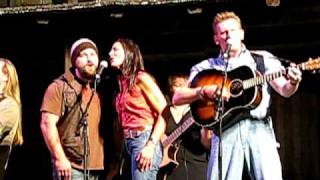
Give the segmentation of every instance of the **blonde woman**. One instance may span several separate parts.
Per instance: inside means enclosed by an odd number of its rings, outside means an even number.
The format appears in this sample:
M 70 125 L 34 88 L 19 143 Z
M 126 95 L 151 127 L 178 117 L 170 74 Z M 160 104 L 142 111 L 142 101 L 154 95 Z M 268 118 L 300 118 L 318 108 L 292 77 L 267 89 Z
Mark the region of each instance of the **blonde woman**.
M 6 167 L 11 150 L 13 146 L 20 145 L 23 143 L 22 129 L 21 124 L 21 108 L 20 91 L 18 78 L 16 70 L 14 66 L 10 60 L 2 58 L 0 58 L 0 169 L 0 179 L 2 179 L 5 172 Z

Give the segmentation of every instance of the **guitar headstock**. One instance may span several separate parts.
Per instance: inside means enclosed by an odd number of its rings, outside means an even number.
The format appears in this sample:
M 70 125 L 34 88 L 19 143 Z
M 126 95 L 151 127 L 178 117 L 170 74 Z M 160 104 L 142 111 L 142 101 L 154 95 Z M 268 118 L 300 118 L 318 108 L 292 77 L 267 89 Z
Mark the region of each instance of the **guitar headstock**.
M 309 60 L 305 62 L 300 64 L 300 68 L 303 70 L 312 70 L 310 71 L 320 69 L 320 59 L 319 57 L 314 59 L 310 58 L 309 59 Z

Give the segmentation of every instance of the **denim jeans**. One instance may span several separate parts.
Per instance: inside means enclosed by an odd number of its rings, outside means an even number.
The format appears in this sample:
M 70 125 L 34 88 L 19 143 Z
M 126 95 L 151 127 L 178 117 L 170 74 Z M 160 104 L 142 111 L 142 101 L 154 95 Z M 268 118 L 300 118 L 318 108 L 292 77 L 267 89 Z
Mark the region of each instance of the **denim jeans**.
M 147 142 L 151 133 L 151 130 L 146 130 L 146 131 L 139 135 L 138 137 L 134 138 L 125 139 L 125 143 L 126 149 L 131 159 L 131 168 L 132 180 L 155 180 L 157 175 L 162 158 L 162 148 L 160 142 L 156 145 L 152 162 L 153 163 L 151 169 L 143 172 L 138 169 L 138 163 L 136 160 L 137 155 L 139 154 Z
M 272 126 L 272 121 L 269 119 L 265 121 L 261 120 L 243 120 L 237 123 L 230 128 L 223 132 L 222 137 L 222 180 L 241 180 L 243 169 L 245 166 L 251 178 L 251 179 L 262 180 L 282 180 L 282 173 L 280 159 L 277 149 L 277 144 Z M 219 161 L 219 136 L 214 136 L 211 141 L 211 152 L 208 167 L 208 180 L 215 180 L 219 179 L 219 171 L 218 167 Z
M 71 180 L 84 180 L 84 175 L 83 170 L 80 170 L 72 168 L 71 175 Z M 90 171 L 89 169 L 88 180 L 98 180 L 101 173 L 99 170 Z M 53 180 L 63 180 L 63 178 L 59 178 L 57 175 L 55 168 L 53 171 Z

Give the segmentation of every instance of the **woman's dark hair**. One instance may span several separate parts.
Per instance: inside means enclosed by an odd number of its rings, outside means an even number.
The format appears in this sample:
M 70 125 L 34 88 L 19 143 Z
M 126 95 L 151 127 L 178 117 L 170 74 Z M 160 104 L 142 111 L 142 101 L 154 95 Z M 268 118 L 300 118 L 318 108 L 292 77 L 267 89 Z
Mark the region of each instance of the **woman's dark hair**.
M 125 55 L 125 57 L 124 61 L 121 67 L 121 70 L 124 76 L 128 77 L 130 82 L 129 83 L 129 90 L 135 82 L 136 77 L 138 72 L 141 70 L 145 71 L 144 70 L 144 63 L 143 58 L 141 54 L 139 46 L 133 41 L 134 40 L 124 38 L 120 38 L 115 41 L 118 42 L 122 45 Z

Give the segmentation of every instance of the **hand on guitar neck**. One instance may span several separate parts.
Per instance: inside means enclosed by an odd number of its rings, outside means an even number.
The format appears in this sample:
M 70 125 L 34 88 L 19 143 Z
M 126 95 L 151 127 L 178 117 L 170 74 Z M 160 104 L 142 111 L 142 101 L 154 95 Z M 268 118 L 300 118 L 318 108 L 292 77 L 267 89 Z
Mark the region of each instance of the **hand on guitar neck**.
M 287 79 L 290 80 L 290 84 L 296 86 L 299 82 L 300 84 L 300 82 L 302 78 L 302 73 L 297 66 L 298 65 L 292 64 L 288 67 L 287 75 Z

